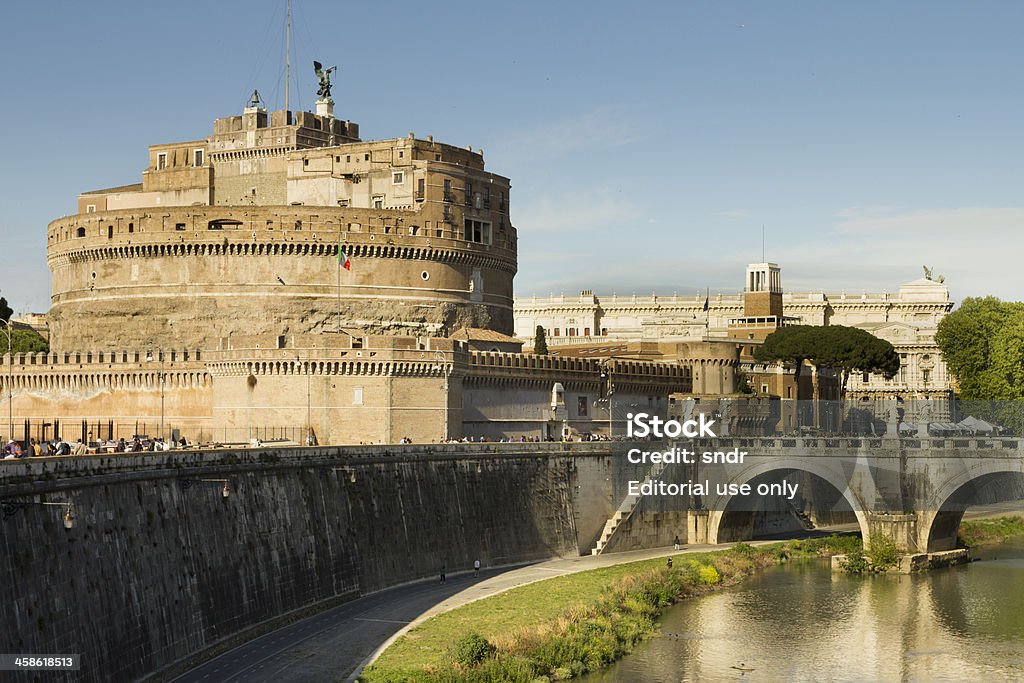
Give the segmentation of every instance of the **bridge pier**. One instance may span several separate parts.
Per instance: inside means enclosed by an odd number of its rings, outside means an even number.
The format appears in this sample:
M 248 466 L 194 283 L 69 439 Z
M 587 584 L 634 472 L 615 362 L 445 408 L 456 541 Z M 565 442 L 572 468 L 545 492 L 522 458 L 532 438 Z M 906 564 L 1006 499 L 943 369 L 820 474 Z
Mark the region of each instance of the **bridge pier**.
M 705 544 L 709 543 L 709 511 L 705 509 L 699 510 L 687 510 L 687 544 Z
M 918 514 L 912 513 L 867 512 L 865 515 L 867 519 L 868 536 L 864 538 L 865 549 L 869 551 L 871 538 L 877 535 L 891 538 L 899 551 L 908 553 L 927 552 L 927 540 L 923 546 L 919 541 L 918 528 Z

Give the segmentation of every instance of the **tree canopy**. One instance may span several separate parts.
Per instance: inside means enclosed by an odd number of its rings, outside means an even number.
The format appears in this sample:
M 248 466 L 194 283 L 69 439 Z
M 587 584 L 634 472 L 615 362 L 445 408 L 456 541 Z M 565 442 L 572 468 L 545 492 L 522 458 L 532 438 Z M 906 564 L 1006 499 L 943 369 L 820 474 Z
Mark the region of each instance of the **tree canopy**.
M 40 334 L 33 330 L 21 329 L 14 329 L 12 336 L 12 348 L 14 353 L 28 353 L 49 352 L 49 344 Z M 6 346 L 0 353 L 6 353 Z
M 543 326 L 537 325 L 535 332 L 534 345 L 534 353 L 545 355 L 549 353 L 546 341 L 546 334 Z
M 938 325 L 936 340 L 949 370 L 957 379 L 960 397 L 969 400 L 1011 400 L 1024 398 L 1024 303 L 1003 301 L 991 296 L 982 298 L 966 298 L 958 309 L 945 317 Z
M 843 392 L 850 374 L 854 372 L 880 373 L 888 377 L 894 376 L 900 367 L 899 357 L 892 345 L 862 329 L 844 326 L 804 326 L 799 325 L 780 328 L 766 337 L 764 343 L 755 349 L 754 355 L 757 360 L 763 362 L 788 362 L 796 364 L 796 374 L 799 378 L 802 364 L 805 360 L 815 365 L 832 367 L 841 373 Z
M 9 321 L 11 316 L 13 315 L 13 311 L 10 307 L 5 297 L 0 297 L 0 320 Z

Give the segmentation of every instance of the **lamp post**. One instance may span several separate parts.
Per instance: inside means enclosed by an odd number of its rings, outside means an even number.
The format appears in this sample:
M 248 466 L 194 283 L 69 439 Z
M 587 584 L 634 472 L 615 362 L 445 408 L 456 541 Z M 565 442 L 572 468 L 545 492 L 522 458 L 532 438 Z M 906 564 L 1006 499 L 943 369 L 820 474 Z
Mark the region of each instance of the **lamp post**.
M 8 344 L 8 378 L 7 382 L 9 411 L 9 425 L 8 440 L 13 441 L 13 342 L 12 329 L 10 321 L 0 319 L 4 327 L 3 329 L 7 336 Z
M 445 354 L 441 351 L 435 351 L 435 358 L 437 364 L 435 367 L 441 371 L 443 376 L 444 382 L 442 387 L 443 391 L 444 409 L 443 443 L 449 441 L 449 398 L 448 394 L 449 384 L 449 376 L 452 369 L 452 364 L 446 361 Z
M 164 437 L 164 418 L 165 396 L 164 392 L 165 374 L 164 370 L 165 366 L 164 354 L 162 349 L 158 351 L 161 367 L 159 376 L 160 392 L 160 400 L 161 404 L 160 411 L 160 438 L 162 443 Z M 154 359 L 152 351 L 148 351 L 146 361 L 151 363 Z
M 312 445 L 313 438 L 311 424 L 311 383 L 309 363 L 308 360 L 305 364 L 304 371 L 307 381 L 307 428 L 306 445 L 308 446 Z M 296 367 L 302 367 L 301 357 L 297 356 L 296 361 Z
M 606 361 L 601 364 L 600 369 L 600 386 L 599 390 L 603 395 L 603 400 L 607 403 L 608 417 L 608 439 L 612 441 L 613 433 L 613 413 L 612 396 L 614 393 L 614 387 L 611 380 L 611 376 L 610 363 Z
M 230 495 L 229 481 L 226 479 L 200 479 L 199 481 L 203 482 L 207 482 L 222 483 L 223 485 L 221 492 L 222 498 L 228 498 Z
M 31 505 L 57 506 L 65 508 L 65 513 L 63 517 L 63 522 L 65 529 L 69 530 L 74 527 L 75 518 L 72 513 L 72 505 L 71 501 L 59 502 L 33 501 L 24 501 L 20 500 L 16 501 L 5 500 L 0 502 L 0 514 L 2 514 L 2 519 L 6 520 L 13 515 Z

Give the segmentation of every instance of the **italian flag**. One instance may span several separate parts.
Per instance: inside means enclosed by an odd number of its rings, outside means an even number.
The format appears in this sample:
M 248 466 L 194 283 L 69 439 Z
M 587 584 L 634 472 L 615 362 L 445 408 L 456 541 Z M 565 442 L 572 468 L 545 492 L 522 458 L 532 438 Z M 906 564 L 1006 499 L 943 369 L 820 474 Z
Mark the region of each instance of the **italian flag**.
M 351 262 L 339 243 L 338 258 L 338 264 L 347 270 L 351 270 Z

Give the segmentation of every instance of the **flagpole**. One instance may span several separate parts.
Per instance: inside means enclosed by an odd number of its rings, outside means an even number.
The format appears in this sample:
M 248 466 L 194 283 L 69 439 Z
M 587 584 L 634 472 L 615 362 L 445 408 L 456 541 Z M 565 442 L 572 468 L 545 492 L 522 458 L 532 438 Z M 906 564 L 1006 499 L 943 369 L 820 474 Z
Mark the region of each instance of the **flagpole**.
M 706 288 L 706 296 L 704 309 L 705 313 L 705 340 L 709 339 L 709 319 L 710 315 L 709 300 L 709 288 Z
M 341 279 L 342 261 L 341 257 L 342 247 L 342 225 L 340 220 L 339 222 L 338 250 L 337 259 L 337 307 L 339 334 L 341 331 L 342 326 L 341 293 Z

